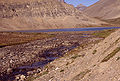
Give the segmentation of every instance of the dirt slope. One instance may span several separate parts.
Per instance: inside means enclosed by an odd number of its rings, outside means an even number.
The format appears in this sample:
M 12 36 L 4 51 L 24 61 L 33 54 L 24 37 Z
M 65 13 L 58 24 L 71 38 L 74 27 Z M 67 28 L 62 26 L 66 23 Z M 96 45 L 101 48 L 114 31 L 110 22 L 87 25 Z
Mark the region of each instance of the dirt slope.
M 53 69 L 49 71 L 48 69 L 47 71 L 44 75 L 37 77 L 37 79 L 33 81 L 120 81 L 120 30 L 119 30 L 113 33 L 104 40 L 97 44 L 87 48 L 80 52 L 76 57 L 72 58 L 74 56 L 63 57 L 51 63 L 50 64 L 49 66 L 53 67 Z M 81 58 L 81 55 L 85 55 L 83 56 Z
M 68 28 L 79 27 L 94 26 L 98 25 L 96 26 L 103 24 L 107 24 L 105 23 L 100 21 L 93 18 L 91 18 L 83 14 L 78 10 L 71 5 L 69 5 L 63 2 L 63 0 L 61 2 L 57 0 L 23 0 L 1 0 L 0 3 L 0 30 L 27 30 L 44 29 L 61 28 Z
M 85 9 L 84 12 L 86 14 L 92 17 L 98 17 L 104 19 L 112 19 L 120 17 L 120 0 L 101 0 L 91 6 Z

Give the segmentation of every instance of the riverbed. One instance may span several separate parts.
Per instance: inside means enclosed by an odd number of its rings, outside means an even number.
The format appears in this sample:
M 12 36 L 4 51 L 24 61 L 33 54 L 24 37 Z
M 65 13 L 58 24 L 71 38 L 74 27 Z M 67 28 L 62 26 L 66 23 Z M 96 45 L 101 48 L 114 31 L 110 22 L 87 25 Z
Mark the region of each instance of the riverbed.
M 58 58 L 63 56 L 68 52 L 73 49 L 80 46 L 83 48 L 84 48 L 84 44 L 88 44 L 92 42 L 99 41 L 97 40 L 102 40 L 103 38 L 98 37 L 91 35 L 96 31 L 88 31 L 90 32 L 85 31 L 63 32 L 57 32 L 53 31 L 55 32 L 50 32 L 48 33 L 56 36 L 54 37 L 43 39 L 41 39 L 29 42 L 24 44 L 9 46 L 1 48 L 0 49 L 0 67 L 0 71 L 1 75 L 0 76 L 0 80 L 5 81 L 9 80 L 13 80 L 17 77 L 15 76 L 22 75 L 29 76 L 28 74 L 31 70 L 34 74 L 34 72 L 32 71 L 39 72 L 38 69 L 42 69 L 45 65 Z
M 45 29 L 41 30 L 27 30 L 15 31 L 16 32 L 37 32 L 35 33 L 42 32 L 67 32 L 80 31 L 96 31 L 110 29 L 119 29 L 120 27 L 88 27 L 86 28 L 72 28 L 58 29 L 47 29 L 43 30 Z

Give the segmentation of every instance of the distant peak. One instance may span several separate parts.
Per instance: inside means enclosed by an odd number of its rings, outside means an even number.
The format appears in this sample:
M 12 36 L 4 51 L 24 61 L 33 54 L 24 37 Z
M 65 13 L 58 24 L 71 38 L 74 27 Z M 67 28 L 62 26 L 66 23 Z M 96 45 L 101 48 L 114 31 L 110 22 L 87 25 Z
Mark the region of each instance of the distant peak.
M 82 4 L 78 4 L 80 5 L 77 5 L 77 7 L 81 7 L 82 6 L 86 7 L 86 6 Z
M 78 5 L 77 5 L 76 9 L 77 7 L 77 9 L 82 11 L 83 10 L 88 7 L 84 6 L 86 5 L 80 4 Z
M 63 0 L 58 0 L 58 1 L 62 2 L 66 2 Z

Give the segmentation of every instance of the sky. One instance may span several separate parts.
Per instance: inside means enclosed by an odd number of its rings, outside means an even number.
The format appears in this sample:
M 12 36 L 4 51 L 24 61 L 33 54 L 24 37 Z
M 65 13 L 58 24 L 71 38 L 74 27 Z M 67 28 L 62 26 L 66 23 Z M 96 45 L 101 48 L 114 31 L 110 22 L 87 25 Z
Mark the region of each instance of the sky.
M 80 5 L 78 4 L 82 4 L 86 6 L 89 6 L 97 2 L 98 1 L 100 0 L 65 0 L 66 3 L 71 4 L 75 6 Z

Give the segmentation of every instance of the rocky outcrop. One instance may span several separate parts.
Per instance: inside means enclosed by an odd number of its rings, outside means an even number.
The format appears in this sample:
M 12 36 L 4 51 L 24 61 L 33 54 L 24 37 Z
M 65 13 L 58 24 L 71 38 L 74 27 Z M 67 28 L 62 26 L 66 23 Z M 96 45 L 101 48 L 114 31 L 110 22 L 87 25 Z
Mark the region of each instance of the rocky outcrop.
M 96 3 L 88 7 L 84 10 L 84 13 L 88 15 L 88 16 L 101 18 L 102 19 L 110 19 L 119 18 L 120 16 L 120 1 L 118 0 L 101 0 Z
M 65 3 L 61 2 L 61 0 L 60 1 L 56 0 L 29 0 L 31 1 L 25 0 L 20 1 L 12 0 L 1 0 L 0 3 L 0 30 L 31 30 L 40 29 L 63 28 L 71 28 L 75 27 L 90 26 L 94 26 L 103 24 L 107 24 L 105 23 L 100 21 L 89 17 L 83 14 L 78 10 L 71 5 L 69 5 Z

